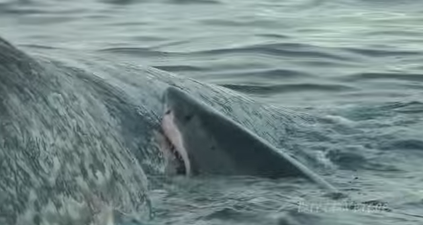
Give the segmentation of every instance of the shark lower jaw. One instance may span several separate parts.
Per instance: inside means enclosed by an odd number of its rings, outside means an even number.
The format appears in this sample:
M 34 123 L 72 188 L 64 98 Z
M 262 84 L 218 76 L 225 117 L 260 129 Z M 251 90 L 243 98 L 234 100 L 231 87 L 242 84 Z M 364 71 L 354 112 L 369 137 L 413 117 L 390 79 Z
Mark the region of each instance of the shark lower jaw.
M 161 126 L 163 133 L 163 137 L 160 144 L 160 148 L 164 155 L 167 162 L 167 166 L 172 174 L 183 175 L 190 175 L 191 173 L 190 162 L 188 158 L 188 154 L 183 144 L 182 134 L 181 133 L 174 122 L 174 116 L 172 110 L 167 110 L 162 120 Z

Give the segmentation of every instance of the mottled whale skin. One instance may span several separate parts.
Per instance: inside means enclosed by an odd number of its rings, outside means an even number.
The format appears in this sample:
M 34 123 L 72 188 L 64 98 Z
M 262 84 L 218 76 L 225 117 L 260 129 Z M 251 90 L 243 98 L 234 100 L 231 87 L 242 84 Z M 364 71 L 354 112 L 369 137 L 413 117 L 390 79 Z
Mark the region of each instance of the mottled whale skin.
M 88 224 L 95 223 L 97 215 L 116 207 L 126 213 L 148 213 L 147 179 L 134 153 L 140 150 L 140 146 L 146 145 L 146 137 L 144 129 L 151 129 L 156 122 L 148 120 L 148 113 L 140 114 L 135 102 L 131 100 L 129 95 L 111 86 L 99 78 L 89 74 L 80 69 L 49 60 L 31 57 L 0 38 L 0 224 Z M 157 104 L 161 101 L 158 97 Z
M 277 149 L 265 140 L 227 117 L 221 113 L 188 94 L 180 89 L 173 87 L 169 87 L 164 94 L 165 113 L 162 124 L 163 131 L 170 141 L 176 148 L 184 162 L 186 174 L 190 175 L 201 174 L 230 175 L 246 175 L 270 178 L 293 177 L 304 177 L 333 192 L 338 192 L 334 187 L 294 158 L 284 152 Z

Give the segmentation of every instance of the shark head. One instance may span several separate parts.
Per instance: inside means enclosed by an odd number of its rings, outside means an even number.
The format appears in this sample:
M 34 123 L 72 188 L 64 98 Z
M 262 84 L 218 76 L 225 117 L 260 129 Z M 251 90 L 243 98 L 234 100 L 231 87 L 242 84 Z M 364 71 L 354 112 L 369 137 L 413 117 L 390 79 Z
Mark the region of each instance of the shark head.
M 270 178 L 289 177 L 303 177 L 311 180 L 327 188 L 335 190 L 332 186 L 291 156 L 273 146 L 265 140 L 205 103 L 178 88 L 170 87 L 164 92 L 164 115 L 161 124 L 166 143 L 162 149 L 172 171 L 177 174 L 190 175 L 206 174 L 221 175 L 236 175 L 257 176 Z
M 190 175 L 195 175 L 205 173 L 215 174 L 227 167 L 231 165 L 222 149 L 218 147 L 216 140 L 213 134 L 209 129 L 208 123 L 212 120 L 214 111 L 211 108 L 200 101 L 194 98 L 183 91 L 174 87 L 169 87 L 164 94 L 164 114 L 162 122 L 162 128 L 166 141 L 163 150 L 167 159 L 167 170 L 177 174 Z
M 297 172 L 296 168 L 289 168 L 290 164 L 286 166 L 286 171 L 279 170 L 281 156 L 267 145 L 264 141 L 248 130 L 243 127 L 220 112 L 184 91 L 174 87 L 169 87 L 164 94 L 164 114 L 162 122 L 162 128 L 167 143 L 164 152 L 168 159 L 168 165 L 171 169 L 168 171 L 173 171 L 179 174 L 192 175 L 203 174 L 226 175 L 252 175 L 272 177 L 287 175 Z M 271 164 L 275 164 L 274 168 Z

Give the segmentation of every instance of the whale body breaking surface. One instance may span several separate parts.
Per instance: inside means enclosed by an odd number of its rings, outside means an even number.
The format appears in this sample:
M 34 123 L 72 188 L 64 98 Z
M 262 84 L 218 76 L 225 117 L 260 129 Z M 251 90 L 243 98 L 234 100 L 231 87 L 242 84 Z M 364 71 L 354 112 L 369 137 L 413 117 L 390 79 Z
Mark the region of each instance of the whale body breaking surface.
M 176 168 L 173 173 L 192 174 L 251 175 L 273 178 L 295 176 L 307 178 L 332 191 L 333 187 L 292 155 L 300 158 L 305 155 L 299 151 L 295 153 L 289 147 L 296 137 L 291 134 L 300 133 L 307 129 L 307 124 L 314 122 L 312 117 L 278 109 L 258 103 L 240 94 L 224 88 L 181 77 L 151 68 L 117 63 L 98 57 L 88 60 L 84 57 L 69 55 L 67 61 L 59 61 L 62 52 L 38 52 L 32 56 L 22 51 L 0 38 L 0 201 L 0 224 L 58 223 L 65 220 L 72 224 L 86 224 L 96 220 L 99 211 L 106 207 L 114 207 L 118 204 L 120 212 L 150 215 L 151 205 L 148 196 L 149 184 L 148 176 L 164 173 L 158 164 L 165 164 L 154 140 L 154 132 L 164 127 L 168 146 L 180 155 L 170 160 Z M 172 136 L 171 128 L 180 136 Z M 163 92 L 166 107 L 163 112 Z

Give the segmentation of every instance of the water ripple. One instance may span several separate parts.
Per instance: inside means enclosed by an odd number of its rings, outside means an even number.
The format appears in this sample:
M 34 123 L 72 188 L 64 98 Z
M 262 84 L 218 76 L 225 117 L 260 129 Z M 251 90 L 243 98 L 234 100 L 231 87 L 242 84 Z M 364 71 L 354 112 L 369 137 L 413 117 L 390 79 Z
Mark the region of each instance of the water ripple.
M 364 80 L 375 79 L 381 80 L 382 79 L 401 80 L 410 81 L 414 81 L 423 82 L 423 74 L 417 74 L 397 73 L 379 73 L 373 72 L 375 73 L 364 73 L 354 74 L 344 78 L 345 80 L 354 81 Z
M 349 86 L 333 84 L 334 85 L 326 84 L 319 84 L 305 83 L 303 84 L 289 84 L 267 85 L 263 86 L 259 85 L 252 85 L 230 84 L 223 84 L 222 86 L 235 90 L 242 92 L 257 94 L 269 94 L 273 93 L 294 92 L 312 91 L 327 92 L 337 92 L 352 91 L 357 89 Z
M 418 55 L 422 57 L 423 53 L 422 51 L 410 50 L 406 50 L 396 49 L 392 47 L 390 48 L 392 49 L 385 49 L 359 48 L 343 48 L 348 51 L 366 56 L 373 57 L 380 57 L 399 56 L 414 56 Z
M 222 77 L 228 78 L 233 77 L 259 77 L 262 79 L 281 79 L 292 78 L 309 77 L 313 77 L 313 75 L 309 73 L 298 70 L 284 69 L 279 69 L 275 68 L 275 69 L 250 70 L 242 71 L 244 70 L 231 72 L 224 73 L 226 72 L 220 72 L 217 74 L 212 74 L 214 75 L 218 75 Z
M 191 51 L 165 51 L 152 47 L 145 48 L 137 47 L 124 47 L 106 48 L 99 51 L 121 54 L 149 56 L 156 56 L 160 55 L 173 56 L 210 57 L 230 55 L 253 55 L 284 56 L 292 58 L 314 58 L 322 60 L 328 59 L 342 62 L 349 61 L 356 61 L 357 59 L 349 55 L 345 52 L 339 51 L 342 50 L 324 48 L 305 44 L 293 43 L 278 43 L 274 44 L 258 44 L 229 48 L 219 48 L 207 50 Z

